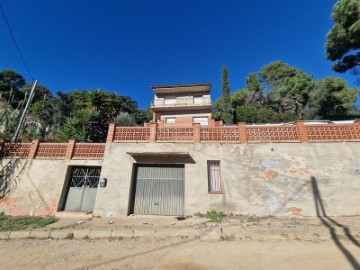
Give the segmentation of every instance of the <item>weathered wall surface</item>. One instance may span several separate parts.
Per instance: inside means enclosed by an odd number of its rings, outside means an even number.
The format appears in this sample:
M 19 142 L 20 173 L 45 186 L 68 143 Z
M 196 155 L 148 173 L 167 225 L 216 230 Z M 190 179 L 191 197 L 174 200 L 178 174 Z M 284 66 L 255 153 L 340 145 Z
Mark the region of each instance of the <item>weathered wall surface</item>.
M 37 159 L 31 160 L 21 159 L 16 165 L 16 172 L 10 185 L 9 193 L 0 200 L 0 211 L 14 215 L 52 215 L 58 210 L 60 198 L 64 196 L 63 188 L 69 166 L 79 165 L 86 166 L 102 166 L 101 176 L 108 179 L 107 187 L 98 189 L 95 205 L 94 214 L 102 216 L 123 216 L 129 214 L 129 207 L 134 163 L 150 164 L 155 163 L 178 163 L 185 164 L 185 214 L 190 215 L 196 212 L 205 212 L 213 209 L 235 214 L 254 215 L 299 215 L 312 216 L 316 215 L 316 204 L 321 214 L 334 215 L 360 215 L 360 143 L 352 142 L 339 142 L 337 143 L 266 143 L 262 144 L 190 143 L 107 143 L 104 160 L 49 160 Z M 223 194 L 208 194 L 207 160 L 220 160 Z M 189 157 L 163 156 L 134 157 L 126 152 L 189 152 Z M 7 161 L 3 160 L 2 167 Z
M 351 215 L 360 214 L 360 152 L 359 143 L 316 143 L 302 144 L 298 143 L 238 144 L 203 143 L 199 144 L 175 143 L 111 143 L 107 145 L 102 171 L 102 176 L 109 179 L 108 186 L 98 191 L 95 207 L 95 214 L 105 216 L 115 216 L 128 214 L 133 164 L 137 162 L 142 163 L 169 163 L 173 162 L 185 163 L 185 214 L 192 214 L 199 211 L 203 212 L 214 209 L 223 211 L 227 213 L 253 215 L 316 215 L 315 199 L 320 210 L 322 205 L 328 215 Z M 207 173 L 207 160 L 221 160 L 221 176 L 224 189 L 224 194 L 208 194 Z M 174 158 L 155 158 L 147 157 L 136 160 L 125 152 L 188 152 L 191 157 L 187 160 L 174 160 Z
M 7 163 L 16 161 L 12 175 L 8 178 L 9 183 L 6 196 L 0 199 L 0 212 L 16 216 L 23 215 L 37 215 L 39 216 L 54 215 L 57 210 L 67 172 L 69 166 L 80 165 L 101 165 L 101 161 L 87 160 L 79 160 L 37 159 L 33 160 L 21 159 L 14 159 L 10 160 L 2 160 L 1 165 L 2 169 Z

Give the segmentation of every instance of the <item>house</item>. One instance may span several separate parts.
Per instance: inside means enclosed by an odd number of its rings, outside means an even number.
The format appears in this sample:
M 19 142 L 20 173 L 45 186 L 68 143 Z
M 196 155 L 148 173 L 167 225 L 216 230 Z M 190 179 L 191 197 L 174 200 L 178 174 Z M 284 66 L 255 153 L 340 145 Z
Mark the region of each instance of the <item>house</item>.
M 232 126 L 223 126 L 211 119 L 210 84 L 179 85 L 152 86 L 155 96 L 153 104 L 153 121 L 141 127 L 121 127 L 110 124 L 106 143 L 78 143 L 72 140 L 67 143 L 50 143 L 36 141 L 18 144 L 4 143 L 1 150 L 8 157 L 1 160 L 0 181 L 0 212 L 13 215 L 54 215 L 69 211 L 91 212 L 94 216 L 114 217 L 132 214 L 159 215 L 185 215 L 212 210 L 222 211 L 228 214 L 285 216 L 290 215 L 316 216 L 314 196 L 321 199 L 329 216 L 360 214 L 360 179 L 360 121 L 335 122 L 323 121 L 297 121 L 293 123 L 264 125 L 249 125 L 242 123 Z
M 210 92 L 211 88 L 211 83 L 206 83 L 202 84 L 183 84 L 150 86 L 155 96 L 151 106 L 153 113 L 153 121 L 164 127 L 190 126 L 194 123 L 199 123 L 200 125 L 212 127 L 216 126 L 216 122 L 211 118 L 212 108 Z

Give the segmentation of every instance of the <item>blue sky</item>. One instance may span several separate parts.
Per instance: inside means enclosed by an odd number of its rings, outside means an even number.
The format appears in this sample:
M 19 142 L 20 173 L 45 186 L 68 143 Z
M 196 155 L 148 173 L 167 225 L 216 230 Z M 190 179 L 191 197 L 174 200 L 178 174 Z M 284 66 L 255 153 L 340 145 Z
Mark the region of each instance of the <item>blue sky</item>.
M 149 107 L 153 95 L 149 85 L 209 82 L 213 84 L 212 95 L 213 101 L 221 94 L 221 66 L 226 65 L 229 71 L 231 91 L 244 87 L 246 75 L 251 72 L 258 71 L 262 66 L 277 60 L 282 60 L 311 74 L 317 79 L 332 75 L 345 78 L 351 86 L 355 86 L 355 77 L 349 74 L 338 74 L 331 71 L 331 62 L 324 57 L 325 36 L 333 25 L 330 15 L 336 0 L 165 0 L 138 1 L 134 0 L 31 0 L 1 0 L 4 9 L 25 59 L 35 79 L 53 91 L 61 90 L 65 92 L 76 89 L 91 89 L 98 88 L 133 97 L 141 108 Z M 13 69 L 24 75 L 27 81 L 31 80 L 14 47 L 4 21 L 0 17 L 0 69 Z

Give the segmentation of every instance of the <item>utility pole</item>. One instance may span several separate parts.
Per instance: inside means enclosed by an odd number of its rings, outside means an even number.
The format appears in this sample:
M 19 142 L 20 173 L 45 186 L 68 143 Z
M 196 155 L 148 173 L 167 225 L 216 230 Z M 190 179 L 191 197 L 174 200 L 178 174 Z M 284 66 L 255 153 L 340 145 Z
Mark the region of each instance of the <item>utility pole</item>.
M 36 79 L 33 83 L 33 85 L 30 94 L 29 93 L 29 98 L 24 109 L 18 125 L 16 131 L 12 140 L 13 143 L 16 142 L 18 136 L 20 132 L 20 130 L 24 122 L 27 111 L 32 100 L 34 95 L 35 88 L 37 84 L 37 80 Z

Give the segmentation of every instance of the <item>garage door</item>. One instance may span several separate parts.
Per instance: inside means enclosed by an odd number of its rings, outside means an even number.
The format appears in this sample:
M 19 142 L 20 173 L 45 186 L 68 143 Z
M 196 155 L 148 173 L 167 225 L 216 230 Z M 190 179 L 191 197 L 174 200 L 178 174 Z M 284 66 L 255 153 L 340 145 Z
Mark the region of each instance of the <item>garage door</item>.
M 165 166 L 155 165 L 140 165 L 136 167 L 135 182 L 135 189 L 134 212 L 136 214 L 163 215 L 174 215 L 179 216 L 183 215 L 184 195 L 184 165 L 169 165 Z

